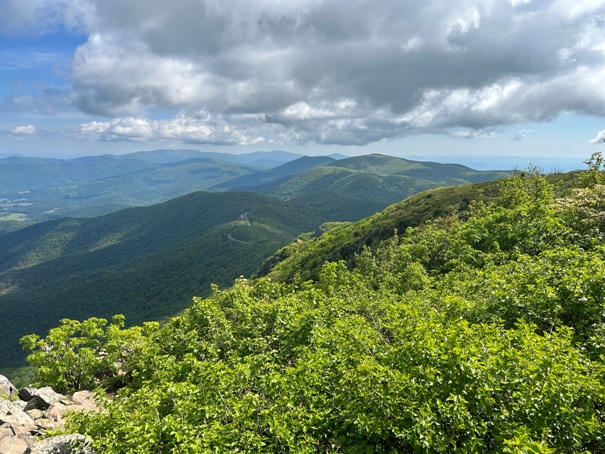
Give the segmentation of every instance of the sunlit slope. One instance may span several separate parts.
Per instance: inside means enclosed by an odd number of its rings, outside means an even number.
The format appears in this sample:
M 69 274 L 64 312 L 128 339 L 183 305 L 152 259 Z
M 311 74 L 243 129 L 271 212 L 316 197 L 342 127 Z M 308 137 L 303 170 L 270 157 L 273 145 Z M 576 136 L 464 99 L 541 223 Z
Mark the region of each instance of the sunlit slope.
M 333 220 L 356 220 L 370 215 L 392 204 L 419 192 L 436 187 L 462 184 L 472 182 L 487 181 L 506 176 L 507 172 L 496 171 L 482 172 L 458 165 L 419 162 L 387 156 L 375 154 L 339 160 L 313 169 L 296 176 L 285 182 L 267 188 L 265 192 L 285 200 L 295 200 L 301 203 L 310 204 L 316 208 L 333 214 Z
M 10 192 L 0 193 L 0 197 L 5 213 L 23 213 L 27 220 L 36 222 L 67 217 L 91 217 L 109 213 L 123 208 L 155 204 L 196 191 L 203 190 L 236 177 L 258 171 L 256 167 L 208 158 L 200 158 L 192 160 L 164 163 L 154 163 L 139 161 L 132 159 L 119 159 L 109 156 L 103 156 L 96 158 L 81 158 L 85 162 L 78 164 L 79 173 L 66 171 L 62 180 L 51 183 L 48 176 L 39 178 L 41 182 L 46 182 L 44 188 L 32 183 L 28 186 L 30 178 L 26 173 L 15 172 L 12 178 L 21 179 L 19 187 L 29 187 L 28 191 L 20 193 Z M 106 175 L 99 171 L 95 172 L 89 171 L 90 176 L 85 179 L 82 175 L 87 168 L 110 167 L 115 173 Z M 36 175 L 45 171 L 37 160 L 28 157 L 28 166 Z M 72 161 L 62 161 L 52 160 L 60 163 L 61 169 L 67 169 Z M 131 167 L 133 163 L 139 163 L 138 168 L 118 173 L 120 166 L 127 170 Z M 3 164 L 0 160 L 0 171 Z
M 272 187 L 280 182 L 286 181 L 301 173 L 334 161 L 332 157 L 322 156 L 310 157 L 305 156 L 271 169 L 266 169 L 253 173 L 232 179 L 226 182 L 212 187 L 211 190 L 217 190 L 221 191 L 228 190 L 234 190 L 256 192 L 266 192 L 266 188 Z
M 393 204 L 383 210 L 357 222 L 340 224 L 328 229 L 320 236 L 308 235 L 304 241 L 298 240 L 280 250 L 263 264 L 260 270 L 261 275 L 267 274 L 276 280 L 289 280 L 295 275 L 313 279 L 317 277 L 322 265 L 327 261 L 350 260 L 366 246 L 372 245 L 392 237 L 397 232 L 403 233 L 409 227 L 414 227 L 437 218 L 451 216 L 466 216 L 470 204 L 482 201 L 489 202 L 499 194 L 500 180 L 486 182 L 430 189 Z M 576 173 L 547 175 L 548 180 L 552 181 L 559 193 L 565 193 L 572 186 L 577 184 Z

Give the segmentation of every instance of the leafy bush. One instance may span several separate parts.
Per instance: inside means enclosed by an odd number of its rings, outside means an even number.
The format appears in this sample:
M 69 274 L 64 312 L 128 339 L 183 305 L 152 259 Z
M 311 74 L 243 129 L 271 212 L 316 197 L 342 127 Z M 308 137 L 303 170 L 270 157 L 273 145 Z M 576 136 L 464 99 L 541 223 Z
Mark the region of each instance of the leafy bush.
M 34 385 L 52 386 L 57 392 L 66 393 L 86 389 L 92 389 L 98 386 L 111 387 L 119 386 L 129 372 L 129 365 L 135 363 L 145 341 L 158 327 L 158 322 L 148 322 L 142 327 L 135 327 L 124 329 L 124 317 L 116 314 L 109 325 L 105 319 L 91 318 L 82 322 L 63 318 L 59 327 L 51 329 L 48 335 L 42 339 L 36 334 L 24 336 L 21 340 L 22 347 L 29 353 L 27 360 L 35 369 Z
M 458 452 L 603 452 L 605 448 L 605 247 L 600 231 L 600 186 L 595 184 L 580 195 L 571 190 L 561 199 L 543 176 L 531 171 L 505 180 L 494 203 L 469 202 L 464 216 L 448 216 L 407 229 L 367 246 L 348 261 L 324 262 L 313 281 L 294 277 L 284 284 L 266 278 L 237 280 L 232 288 L 221 290 L 215 286 L 209 299 L 196 298 L 192 306 L 153 333 L 146 333 L 128 364 L 129 375 L 117 397 L 104 403 L 106 413 L 73 416 L 69 428 L 92 437 L 99 452 Z M 95 348 L 106 344 L 97 322 L 93 320 L 84 327 L 68 323 L 44 342 L 33 336 L 23 343 L 36 346 L 39 367 L 60 367 L 55 374 L 74 368 L 72 351 L 84 352 L 75 370 L 92 367 Z M 330 230 L 325 235 L 347 235 L 367 222 Z M 54 358 L 54 345 L 68 352 Z M 317 258 L 312 248 L 299 248 L 304 253 Z M 590 220 L 589 225 L 576 222 L 578 215 Z M 53 379 L 50 371 L 40 378 Z
M 216 293 L 213 298 L 198 301 L 182 316 L 171 320 L 159 333 L 157 350 L 139 364 L 145 377 L 140 386 L 123 390 L 122 397 L 106 403 L 107 413 L 77 417 L 70 427 L 94 438 L 99 449 L 115 452 L 196 452 L 240 450 L 246 452 L 323 452 L 328 451 L 351 452 L 500 452 L 506 444 L 514 447 L 523 433 L 526 445 L 542 445 L 574 453 L 600 444 L 604 429 L 602 409 L 605 399 L 603 364 L 591 361 L 573 346 L 573 334 L 568 328 L 542 335 L 536 332 L 535 326 L 520 322 L 515 329 L 507 329 L 499 323 L 475 324 L 454 318 L 418 297 L 401 298 L 368 290 L 359 278 L 339 264 L 328 264 L 318 286 L 306 284 L 298 288 L 261 280 L 254 283 L 240 279 L 232 289 Z

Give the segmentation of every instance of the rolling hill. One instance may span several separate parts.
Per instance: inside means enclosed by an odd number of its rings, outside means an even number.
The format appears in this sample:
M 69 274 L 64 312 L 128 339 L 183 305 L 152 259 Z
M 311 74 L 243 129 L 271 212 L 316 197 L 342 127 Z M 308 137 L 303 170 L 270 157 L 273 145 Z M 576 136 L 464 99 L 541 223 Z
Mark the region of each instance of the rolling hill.
M 27 191 L 38 188 L 44 188 L 69 185 L 79 182 L 105 178 L 153 167 L 150 163 L 135 159 L 126 159 L 118 160 L 108 155 L 96 157 L 88 157 L 66 160 L 46 158 L 23 157 L 15 156 L 0 159 L 0 193 Z
M 299 174 L 320 166 L 333 162 L 335 159 L 326 156 L 312 157 L 304 156 L 295 160 L 288 162 L 277 167 L 234 178 L 225 182 L 212 187 L 210 190 L 219 191 L 233 190 L 251 192 L 265 192 L 266 188 L 273 186 L 278 182 L 283 182 Z
M 276 167 L 292 160 L 299 159 L 300 155 L 280 150 L 266 151 L 260 151 L 240 154 L 213 152 L 204 152 L 192 149 L 158 149 L 160 150 L 143 151 L 114 156 L 117 159 L 140 159 L 149 162 L 161 164 L 189 160 L 205 158 L 212 159 L 216 159 L 237 164 L 249 165 L 258 168 L 266 169 Z
M 1 221 L 22 221 L 21 227 L 36 222 L 67 217 L 89 217 L 98 216 L 129 207 L 152 205 L 199 190 L 231 190 L 240 186 L 253 186 L 294 175 L 308 169 L 335 160 L 329 157 L 302 158 L 301 162 L 289 163 L 301 159 L 300 155 L 281 151 L 257 152 L 238 155 L 226 153 L 203 152 L 189 149 L 168 149 L 136 152 L 122 155 L 94 156 L 63 160 L 57 159 L 21 157 L 8 157 L 0 160 L 0 231 L 12 230 L 19 224 L 6 225 Z
M 146 206 L 200 190 L 222 191 L 233 190 L 263 193 L 301 204 L 312 204 L 316 210 L 331 215 L 333 220 L 358 220 L 408 196 L 432 187 L 488 180 L 504 176 L 506 172 L 476 171 L 463 166 L 414 161 L 381 155 L 371 155 L 336 160 L 330 157 L 303 157 L 287 152 L 260 152 L 236 155 L 185 150 L 155 150 L 116 156 L 108 155 L 67 160 L 12 157 L 0 160 L 0 221 L 23 221 L 29 223 L 66 217 L 92 217 L 135 206 Z M 0 231 L 13 230 L 15 225 L 1 224 Z
M 71 160 L 52 160 L 33 158 L 8 158 L 0 161 L 0 175 L 3 171 L 0 193 L 0 220 L 20 220 L 36 222 L 64 217 L 98 216 L 129 207 L 149 205 L 162 202 L 192 192 L 202 190 L 239 176 L 257 172 L 258 167 L 230 162 L 208 157 L 184 160 L 177 159 L 185 155 L 177 153 L 170 162 L 154 162 L 109 155 Z M 168 161 L 170 155 L 154 153 L 149 157 L 160 161 L 162 156 Z M 21 160 L 19 166 L 4 161 L 15 161 Z
M 256 171 L 254 167 L 206 158 L 201 158 L 193 160 L 181 161 L 171 163 L 157 164 L 152 168 L 86 182 L 71 186 L 34 191 L 28 196 L 32 203 L 28 210 L 28 216 L 35 220 L 48 219 L 55 219 L 63 217 L 91 217 L 109 213 L 126 207 L 146 206 L 163 202 L 193 192 L 207 189 L 219 182 Z
M 381 155 L 373 154 L 334 161 L 299 174 L 284 182 L 279 182 L 263 187 L 263 192 L 281 199 L 309 205 L 323 212 L 332 214 L 332 220 L 347 221 L 354 221 L 370 215 L 392 204 L 419 192 L 436 187 L 492 180 L 506 176 L 510 172 L 498 171 L 477 171 L 460 165 L 428 163 Z
M 17 364 L 23 357 L 18 344 L 18 338 L 27 333 L 46 331 L 64 317 L 83 319 L 93 315 L 109 316 L 117 312 L 124 313 L 130 323 L 140 323 L 145 320 L 157 320 L 175 313 L 186 306 L 194 295 L 207 294 L 211 283 L 224 286 L 232 283 L 235 277 L 252 274 L 266 257 L 304 231 L 313 229 L 323 219 L 309 211 L 265 195 L 246 193 L 213 193 L 198 192 L 150 207 L 128 209 L 90 219 L 64 219 L 39 223 L 11 233 L 0 234 L 0 367 Z

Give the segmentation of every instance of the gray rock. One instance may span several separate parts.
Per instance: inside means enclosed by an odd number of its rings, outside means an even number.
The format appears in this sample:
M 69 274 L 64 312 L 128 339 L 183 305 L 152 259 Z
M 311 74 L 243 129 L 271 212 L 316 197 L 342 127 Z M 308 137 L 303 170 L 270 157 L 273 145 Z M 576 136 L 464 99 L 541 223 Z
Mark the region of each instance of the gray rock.
M 47 418 L 40 418 L 35 421 L 35 423 L 38 428 L 45 430 L 52 430 L 57 429 L 59 425 L 58 425 L 57 421 Z
M 15 434 L 11 428 L 10 424 L 6 424 L 1 426 L 0 427 L 0 440 L 5 437 L 9 436 L 11 437 Z
M 37 409 L 31 409 L 33 410 L 28 410 L 26 413 L 34 420 L 45 417 L 45 413 L 43 410 Z
M 99 411 L 94 398 L 94 393 L 87 391 L 78 392 L 69 398 L 57 393 L 49 387 L 39 389 L 33 388 L 24 388 L 19 391 L 19 397 L 28 401 L 11 401 L 0 397 L 0 454 L 95 454 L 91 447 L 92 441 L 80 434 L 62 435 L 36 441 L 32 435 L 44 434 L 48 430 L 58 429 L 64 426 L 62 416 L 69 411 Z
M 17 389 L 12 384 L 5 376 L 1 375 L 0 376 L 0 395 L 10 396 L 17 393 Z
M 27 404 L 24 410 L 27 411 L 33 409 L 45 410 L 53 404 L 62 401 L 60 400 L 66 397 L 56 392 L 50 387 L 44 387 L 39 389 L 31 388 L 23 388 L 28 391 L 23 393 L 24 397 L 28 394 L 32 397 L 27 401 Z M 23 389 L 19 391 L 19 396 L 22 400 L 26 400 L 21 397 Z
M 20 425 L 33 425 L 34 423 L 33 419 L 28 415 L 15 403 L 4 399 L 0 399 L 0 425 L 6 423 L 13 425 L 11 426 Z
M 28 454 L 95 454 L 95 451 L 91 447 L 91 440 L 84 436 L 79 434 L 73 434 L 71 435 L 60 435 L 37 441 L 29 448 Z
M 33 436 L 29 439 L 21 436 L 16 435 L 11 437 L 6 437 L 0 440 L 0 454 L 24 454 L 28 452 L 30 445 L 33 441 Z
M 67 412 L 70 407 L 58 402 L 50 406 L 46 412 L 46 417 L 54 421 L 61 422 L 63 421 L 63 415 Z
M 79 391 L 74 393 L 72 397 L 73 401 L 82 406 L 87 411 L 97 412 L 99 409 L 96 402 L 94 393 L 90 391 Z
M 38 432 L 38 427 L 34 424 L 30 424 L 32 425 L 12 425 L 11 428 L 13 431 L 15 435 L 28 435 L 33 434 Z

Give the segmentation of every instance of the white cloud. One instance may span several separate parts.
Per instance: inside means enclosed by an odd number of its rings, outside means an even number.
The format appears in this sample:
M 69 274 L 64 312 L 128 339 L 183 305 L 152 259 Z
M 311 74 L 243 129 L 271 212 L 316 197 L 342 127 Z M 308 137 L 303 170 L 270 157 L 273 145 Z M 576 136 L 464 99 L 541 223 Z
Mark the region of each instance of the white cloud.
M 79 131 L 84 134 L 96 134 L 104 132 L 110 128 L 111 124 L 110 122 L 91 121 L 93 122 L 86 123 L 81 125 Z
M 1 4 L 2 10 L 0 17 L 0 33 L 4 34 L 27 35 L 42 35 L 55 30 L 60 27 L 66 27 L 73 30 L 82 30 L 86 28 L 88 22 L 94 19 L 94 3 L 87 0 L 2 0 Z
M 590 143 L 595 144 L 605 141 L 605 130 L 602 130 L 598 132 L 594 138 L 590 140 Z
M 566 112 L 605 117 L 605 0 L 471 0 L 390 2 L 323 0 L 176 0 L 169 2 L 150 0 L 7 0 L 9 15 L 0 20 L 0 30 L 38 26 L 43 30 L 52 30 L 58 22 L 87 31 L 88 39 L 76 52 L 71 63 L 72 93 L 66 98 L 84 113 L 117 119 L 83 124 L 80 132 L 109 140 L 168 139 L 214 143 L 246 143 L 278 137 L 285 141 L 354 144 L 363 144 L 414 133 L 483 136 L 504 125 L 549 121 Z M 23 97 L 22 106 L 36 105 Z M 158 121 L 168 111 L 173 118 Z
M 23 125 L 15 127 L 11 130 L 11 134 L 18 135 L 34 135 L 37 131 L 36 127 L 33 125 Z
M 501 135 L 496 131 L 490 130 L 481 130 L 466 129 L 457 131 L 452 134 L 454 137 L 468 139 L 477 139 L 475 138 L 484 139 L 491 139 L 497 137 Z
M 126 117 L 118 119 L 112 122 L 109 128 L 105 132 L 109 135 L 116 138 L 121 138 L 135 140 L 152 138 L 153 132 L 152 126 L 149 120 L 141 118 Z
M 247 121 L 233 119 L 233 123 L 238 123 L 238 127 L 234 127 L 227 122 L 220 119 L 214 119 L 209 114 L 198 113 L 198 118 L 179 115 L 175 118 L 159 120 L 152 120 L 142 117 L 125 117 L 113 119 L 109 122 L 91 122 L 80 125 L 78 135 L 82 138 L 96 137 L 100 140 L 113 141 L 178 141 L 199 144 L 214 144 L 249 145 L 264 142 L 264 138 L 246 133 Z M 256 124 L 256 119 L 252 122 Z

